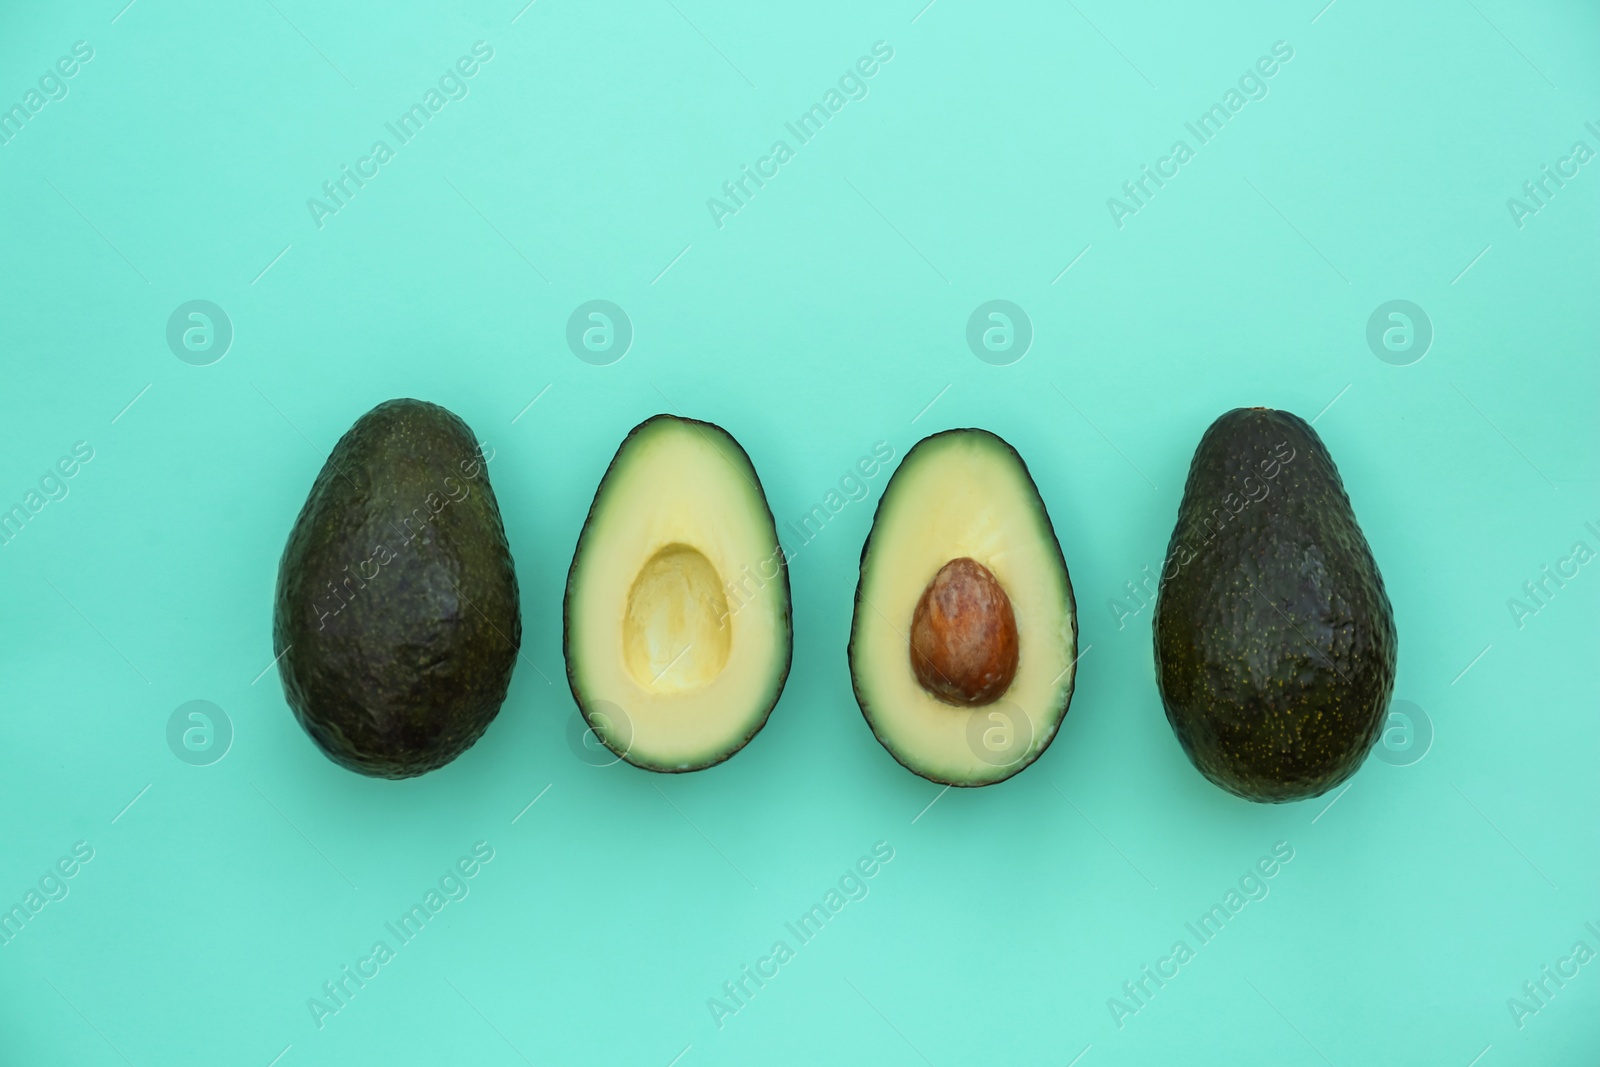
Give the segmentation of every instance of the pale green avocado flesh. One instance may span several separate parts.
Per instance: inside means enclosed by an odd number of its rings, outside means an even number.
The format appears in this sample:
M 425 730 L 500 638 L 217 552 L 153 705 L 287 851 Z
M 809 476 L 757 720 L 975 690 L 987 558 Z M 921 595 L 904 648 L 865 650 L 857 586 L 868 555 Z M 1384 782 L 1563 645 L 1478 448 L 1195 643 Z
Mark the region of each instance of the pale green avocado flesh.
M 713 424 L 660 414 L 636 427 L 625 439 L 601 481 L 574 555 L 565 597 L 565 646 L 569 686 L 592 731 L 619 757 L 644 769 L 674 773 L 701 769 L 725 760 L 745 745 L 765 723 L 786 682 L 792 651 L 788 574 L 771 513 L 749 457 L 731 436 Z
M 1072 696 L 1077 652 L 1076 613 L 1069 574 L 1044 504 L 1022 458 L 1002 438 L 981 429 L 958 429 L 926 437 L 907 454 L 887 486 L 863 551 L 849 652 L 851 674 L 858 703 L 878 740 L 903 766 L 932 781 L 959 786 L 986 786 L 1010 777 L 1030 765 L 1054 739 Z M 1017 670 L 1010 686 L 990 702 L 976 707 L 956 706 L 937 697 L 918 681 L 909 648 L 913 614 L 925 589 L 946 563 L 966 556 L 989 570 L 1010 599 L 1018 636 Z

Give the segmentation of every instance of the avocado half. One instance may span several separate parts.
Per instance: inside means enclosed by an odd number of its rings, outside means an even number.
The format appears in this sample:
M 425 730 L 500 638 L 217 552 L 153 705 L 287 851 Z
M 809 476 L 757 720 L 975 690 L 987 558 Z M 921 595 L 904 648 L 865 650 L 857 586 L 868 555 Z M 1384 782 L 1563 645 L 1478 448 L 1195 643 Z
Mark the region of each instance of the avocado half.
M 663 414 L 642 422 L 626 436 L 601 481 L 574 551 L 564 602 L 564 640 L 569 687 L 591 730 L 619 757 L 645 770 L 690 772 L 717 764 L 740 750 L 764 726 L 784 687 L 792 659 L 791 601 L 786 561 L 761 484 L 746 453 L 726 431 L 714 424 Z
M 274 649 L 286 699 L 304 730 L 332 761 L 363 774 L 389 778 L 417 776 L 454 760 L 483 734 L 505 700 L 521 641 L 519 587 L 485 459 L 468 425 L 444 407 L 409 398 L 385 401 L 361 417 L 338 442 L 318 475 L 290 534 L 280 564 L 274 611 Z
M 1160 582 L 1154 621 L 1156 675 L 1166 715 L 1181 746 L 1199 771 L 1221 788 L 1255 802 L 1284 802 L 1318 796 L 1354 775 L 1382 730 L 1396 671 L 1397 635 L 1382 577 L 1333 461 L 1315 429 L 1293 413 L 1265 408 L 1239 408 L 1220 416 L 1204 434 L 1193 459 Z
M 1029 766 L 1053 740 L 1069 705 L 1074 687 L 1078 639 L 1075 603 L 1067 567 L 1044 504 L 1021 456 L 999 436 L 981 429 L 956 429 L 926 437 L 907 453 L 885 489 L 863 549 L 848 655 L 855 697 L 874 735 L 898 762 L 921 777 L 952 786 L 982 786 L 1005 780 Z

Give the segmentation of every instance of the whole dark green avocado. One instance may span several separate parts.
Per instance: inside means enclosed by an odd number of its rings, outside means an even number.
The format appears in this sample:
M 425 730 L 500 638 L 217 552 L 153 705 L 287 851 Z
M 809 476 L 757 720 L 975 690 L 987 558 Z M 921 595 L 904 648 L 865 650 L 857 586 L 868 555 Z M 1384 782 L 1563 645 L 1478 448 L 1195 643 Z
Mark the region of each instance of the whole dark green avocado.
M 1219 417 L 1204 434 L 1193 459 L 1162 575 L 1154 620 L 1156 674 L 1168 720 L 1190 761 L 1214 784 L 1254 802 L 1284 802 L 1318 796 L 1355 773 L 1382 730 L 1395 675 L 1397 636 L 1382 578 L 1327 448 L 1310 425 L 1288 411 L 1241 407 Z
M 518 585 L 485 457 L 468 425 L 442 406 L 409 398 L 382 402 L 358 420 L 333 449 L 296 520 L 280 563 L 274 614 L 274 647 L 287 701 L 301 724 L 328 757 L 351 770 L 377 777 L 405 779 L 451 762 L 483 735 L 505 698 L 522 638 Z

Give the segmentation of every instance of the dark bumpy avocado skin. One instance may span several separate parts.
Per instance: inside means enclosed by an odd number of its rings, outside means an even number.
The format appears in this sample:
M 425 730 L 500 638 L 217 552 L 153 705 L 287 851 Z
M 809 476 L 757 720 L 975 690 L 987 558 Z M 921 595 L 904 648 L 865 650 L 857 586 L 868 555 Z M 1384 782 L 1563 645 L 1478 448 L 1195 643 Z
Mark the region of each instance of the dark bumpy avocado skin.
M 1243 407 L 1224 414 L 1206 431 L 1194 456 L 1160 585 L 1154 624 L 1157 679 L 1166 713 L 1180 744 L 1198 769 L 1215 784 L 1251 801 L 1282 802 L 1317 796 L 1353 775 L 1380 734 L 1394 680 L 1397 644 L 1391 605 L 1334 463 L 1312 426 L 1290 412 Z
M 281 561 L 275 602 L 274 647 L 287 700 L 302 726 L 330 759 L 362 774 L 395 779 L 419 775 L 454 760 L 483 734 L 505 698 L 521 640 L 518 584 L 485 460 L 468 425 L 444 407 L 406 398 L 382 403 L 359 419 L 336 445 L 296 520 Z

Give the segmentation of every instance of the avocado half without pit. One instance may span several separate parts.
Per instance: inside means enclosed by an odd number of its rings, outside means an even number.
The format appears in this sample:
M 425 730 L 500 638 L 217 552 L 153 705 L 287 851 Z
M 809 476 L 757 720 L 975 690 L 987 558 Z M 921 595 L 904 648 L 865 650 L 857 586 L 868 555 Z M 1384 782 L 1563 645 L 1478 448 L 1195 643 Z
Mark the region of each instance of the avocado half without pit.
M 856 701 L 878 740 L 903 766 L 932 781 L 955 786 L 983 786 L 1007 779 L 1030 765 L 1054 739 L 1074 690 L 1077 635 L 1075 604 L 1068 571 L 1044 504 L 1019 454 L 1000 437 L 980 429 L 958 429 L 930 436 L 911 448 L 887 485 L 862 553 L 849 652 Z
M 1167 717 L 1182 748 L 1203 775 L 1223 789 L 1255 802 L 1284 802 L 1318 796 L 1354 775 L 1381 732 L 1395 677 L 1397 640 L 1392 610 L 1379 570 L 1332 459 L 1313 427 L 1291 412 L 1241 407 L 1219 417 L 1204 434 L 1193 459 L 1160 583 L 1154 622 L 1157 681 Z
M 787 565 L 763 490 L 747 454 L 726 431 L 710 423 L 660 414 L 635 427 L 623 441 L 599 485 L 573 557 L 564 604 L 565 648 L 569 687 L 591 731 L 619 757 L 641 768 L 665 772 L 693 771 L 719 763 L 738 751 L 763 727 L 784 686 L 793 654 Z
M 505 698 L 522 638 L 518 584 L 484 455 L 468 425 L 445 408 L 418 400 L 396 399 L 379 405 L 360 418 L 336 445 L 317 477 L 291 532 L 280 565 L 274 611 L 274 650 L 287 701 L 304 729 L 331 760 L 359 773 L 386 778 L 413 777 L 448 763 L 473 744 L 496 716 Z

